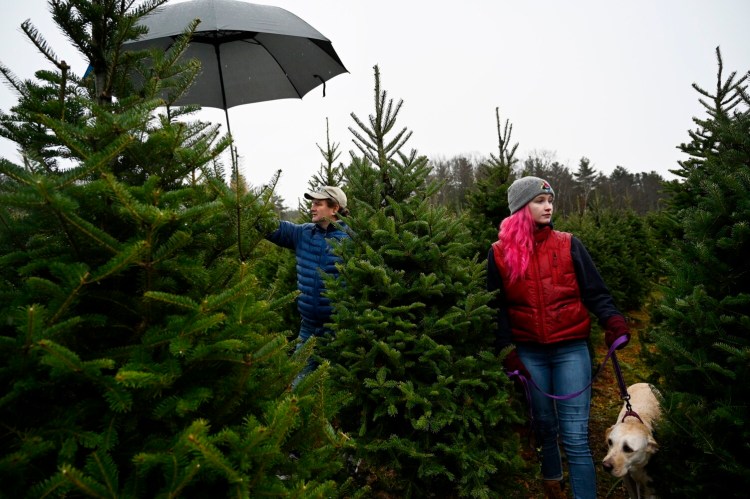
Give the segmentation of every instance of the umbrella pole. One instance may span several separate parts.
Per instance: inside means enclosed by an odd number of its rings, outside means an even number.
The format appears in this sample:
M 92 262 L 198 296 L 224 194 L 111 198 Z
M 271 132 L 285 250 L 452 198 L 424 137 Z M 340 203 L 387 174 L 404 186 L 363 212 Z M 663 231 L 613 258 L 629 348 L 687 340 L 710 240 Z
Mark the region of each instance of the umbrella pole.
M 220 81 L 220 85 L 222 97 L 222 102 L 226 118 L 228 135 L 232 138 L 227 102 L 226 101 L 226 94 L 223 76 L 223 67 L 221 61 L 221 57 L 220 44 L 215 42 L 214 46 L 217 62 Z M 235 175 L 238 179 L 238 168 L 236 155 L 233 140 L 230 146 L 230 150 L 234 172 Z
M 242 249 L 241 236 L 241 217 L 240 194 L 240 186 L 238 161 L 233 143 L 233 138 L 231 132 L 230 123 L 226 98 L 223 75 L 223 69 L 221 61 L 220 43 L 214 44 L 217 61 L 222 95 L 222 102 L 225 114 L 227 125 L 227 131 L 230 138 L 230 151 L 235 185 L 236 199 L 237 231 L 237 241 L 240 260 L 244 262 L 244 257 Z
M 227 126 L 228 135 L 233 140 L 230 144 L 230 150 L 232 161 L 233 168 L 233 172 L 238 178 L 238 166 L 237 161 L 236 152 L 231 131 L 228 109 L 225 106 L 225 115 Z

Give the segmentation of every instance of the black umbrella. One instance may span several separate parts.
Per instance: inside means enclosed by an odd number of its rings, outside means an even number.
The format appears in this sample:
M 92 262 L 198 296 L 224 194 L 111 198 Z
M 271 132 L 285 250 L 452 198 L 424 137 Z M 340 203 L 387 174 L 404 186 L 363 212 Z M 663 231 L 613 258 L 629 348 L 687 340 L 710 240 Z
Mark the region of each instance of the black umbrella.
M 163 6 L 140 21 L 150 30 L 136 41 L 127 43 L 124 48 L 131 50 L 161 48 L 166 50 L 194 19 L 201 20 L 183 57 L 199 59 L 202 65 L 202 71 L 187 93 L 174 103 L 178 105 L 197 104 L 202 106 L 224 109 L 230 135 L 228 109 L 238 105 L 287 98 L 300 98 L 319 85 L 328 80 L 347 71 L 328 39 L 300 18 L 288 11 L 279 7 L 255 4 L 239 0 L 192 0 Z
M 339 74 L 347 71 L 328 39 L 297 16 L 281 8 L 249 3 L 238 0 L 191 0 L 185 2 L 170 4 L 156 10 L 140 21 L 149 29 L 148 33 L 123 47 L 128 50 L 159 49 L 167 50 L 195 19 L 201 19 L 183 57 L 198 59 L 202 65 L 202 71 L 186 94 L 176 101 L 177 105 L 197 104 L 202 106 L 224 109 L 230 136 L 228 108 L 238 105 L 287 98 L 301 98 L 314 88 Z M 237 207 L 238 246 L 240 258 L 244 259 L 241 244 L 240 203 Z M 233 147 L 232 160 L 236 179 L 239 172 Z

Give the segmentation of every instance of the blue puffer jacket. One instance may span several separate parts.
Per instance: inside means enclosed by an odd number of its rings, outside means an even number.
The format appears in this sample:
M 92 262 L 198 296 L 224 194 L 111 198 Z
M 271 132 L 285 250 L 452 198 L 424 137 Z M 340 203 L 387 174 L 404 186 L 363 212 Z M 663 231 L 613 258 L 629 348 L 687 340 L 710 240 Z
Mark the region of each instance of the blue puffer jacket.
M 332 308 L 328 299 L 324 294 L 325 290 L 321 271 L 334 276 L 338 276 L 338 271 L 334 265 L 342 259 L 331 251 L 330 240 L 340 240 L 350 236 L 331 223 L 325 230 L 315 223 L 296 224 L 286 221 L 280 221 L 278 229 L 265 237 L 270 241 L 278 245 L 295 251 L 298 288 L 301 293 L 298 299 L 298 309 L 303 320 L 314 326 L 318 327 L 329 321 L 332 312 Z M 342 228 L 347 229 L 343 223 L 337 222 Z

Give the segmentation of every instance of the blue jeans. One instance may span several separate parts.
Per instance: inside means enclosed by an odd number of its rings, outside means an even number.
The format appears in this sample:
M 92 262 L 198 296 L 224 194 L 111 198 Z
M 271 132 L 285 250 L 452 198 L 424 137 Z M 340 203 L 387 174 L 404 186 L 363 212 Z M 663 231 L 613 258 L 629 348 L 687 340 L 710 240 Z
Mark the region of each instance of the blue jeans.
M 295 348 L 295 353 L 299 351 L 309 339 L 311 336 L 322 336 L 322 335 L 330 332 L 330 329 L 320 326 L 316 326 L 308 322 L 303 319 L 301 323 L 298 339 L 299 341 Z M 318 364 L 311 356 L 305 366 L 295 378 L 292 383 L 292 388 L 293 390 L 302 379 L 317 368 Z
M 575 498 L 596 498 L 596 475 L 588 438 L 588 428 L 591 394 L 590 387 L 577 397 L 567 400 L 554 400 L 544 395 L 531 385 L 531 400 L 537 443 L 542 448 L 541 465 L 542 477 L 546 480 L 561 480 L 563 475 L 558 436 L 559 432 L 568 463 L 570 483 Z M 580 391 L 591 382 L 591 360 L 586 340 L 575 340 L 551 345 L 517 344 L 517 352 L 535 382 L 543 392 L 555 395 L 564 395 Z

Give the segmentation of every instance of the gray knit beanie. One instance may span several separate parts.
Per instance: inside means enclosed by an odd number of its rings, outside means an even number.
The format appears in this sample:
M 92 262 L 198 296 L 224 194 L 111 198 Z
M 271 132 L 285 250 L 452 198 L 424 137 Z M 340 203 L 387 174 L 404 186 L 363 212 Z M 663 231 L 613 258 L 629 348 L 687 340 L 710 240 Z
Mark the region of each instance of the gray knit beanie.
M 515 180 L 507 190 L 508 199 L 508 203 L 511 214 L 515 213 L 540 194 L 548 194 L 555 195 L 554 191 L 549 183 L 543 179 L 532 176 L 528 176 Z

